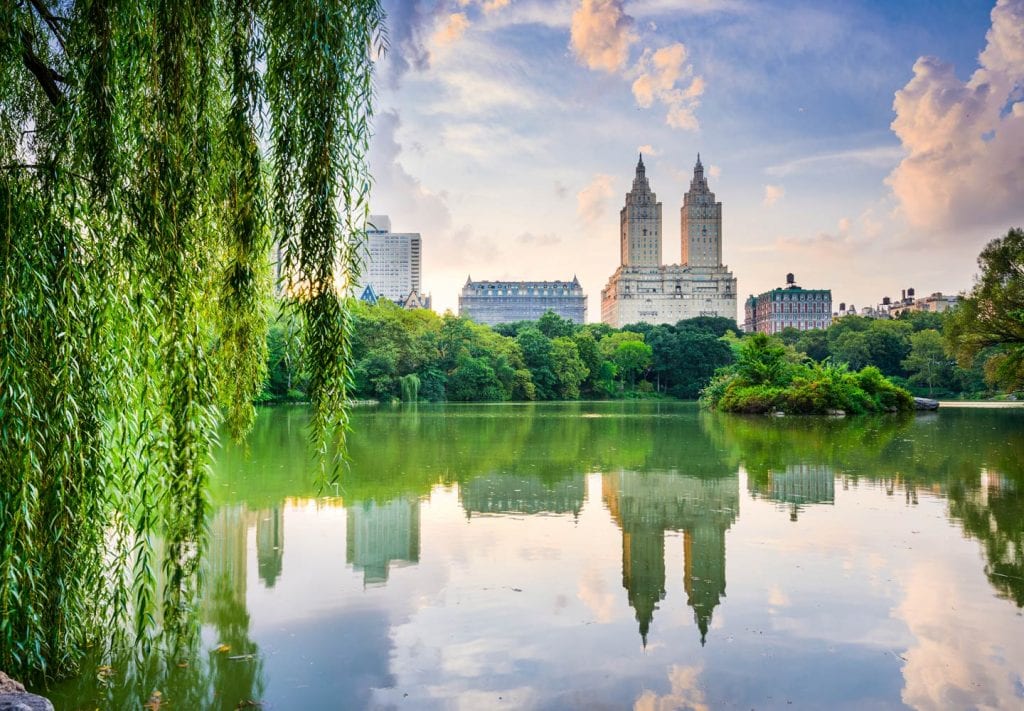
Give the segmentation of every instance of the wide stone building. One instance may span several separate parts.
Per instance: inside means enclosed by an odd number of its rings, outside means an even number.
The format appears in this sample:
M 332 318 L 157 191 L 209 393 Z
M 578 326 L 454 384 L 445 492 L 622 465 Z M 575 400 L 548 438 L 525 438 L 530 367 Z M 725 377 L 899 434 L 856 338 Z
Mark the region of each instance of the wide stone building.
M 620 213 L 620 265 L 601 293 L 602 320 L 615 328 L 640 321 L 655 324 L 673 324 L 680 320 L 704 316 L 719 316 L 735 320 L 737 315 L 737 281 L 722 261 L 722 205 L 710 190 L 698 155 L 689 191 L 685 193 L 680 213 L 681 264 L 662 264 L 662 206 L 651 189 L 641 156 L 638 162 L 632 188 Z
M 549 310 L 580 325 L 585 321 L 587 299 L 576 276 L 570 281 L 474 281 L 468 278 L 459 297 L 459 315 L 485 325 L 537 320 Z

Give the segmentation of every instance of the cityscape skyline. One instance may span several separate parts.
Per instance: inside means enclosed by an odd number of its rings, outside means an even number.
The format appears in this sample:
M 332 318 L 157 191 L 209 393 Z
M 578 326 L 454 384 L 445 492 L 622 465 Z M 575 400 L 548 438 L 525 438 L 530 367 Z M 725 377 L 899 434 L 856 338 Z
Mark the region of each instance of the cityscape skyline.
M 531 0 L 388 1 L 391 51 L 378 65 L 378 102 L 370 160 L 375 183 L 372 209 L 424 235 L 424 290 L 434 294 L 436 311 L 454 310 L 467 273 L 495 279 L 554 280 L 574 271 L 592 297 L 618 262 L 616 212 L 632 176 L 628 169 L 640 149 L 669 216 L 680 208 L 693 158 L 700 151 L 719 195 L 729 204 L 723 260 L 738 278 L 740 294 L 759 293 L 777 286 L 779 274 L 797 270 L 833 292 L 835 303 L 876 304 L 898 284 L 914 284 L 920 293 L 968 290 L 982 246 L 1023 220 L 1024 104 L 1016 94 L 1024 76 L 1024 1 L 1010 0 L 972 8 L 860 2 L 829 9 L 801 2 L 771 4 L 669 0 L 538 2 Z M 595 298 L 590 299 L 588 321 L 600 320 Z M 677 262 L 676 244 L 667 246 L 664 261 Z

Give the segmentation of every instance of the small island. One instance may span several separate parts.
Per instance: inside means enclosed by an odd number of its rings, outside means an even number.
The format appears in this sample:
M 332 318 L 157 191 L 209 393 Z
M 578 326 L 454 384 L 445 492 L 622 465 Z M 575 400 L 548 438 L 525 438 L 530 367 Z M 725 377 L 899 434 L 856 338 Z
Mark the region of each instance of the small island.
M 776 339 L 765 334 L 755 334 L 734 343 L 735 362 L 718 370 L 712 380 L 702 393 L 701 402 L 706 408 L 735 413 L 761 414 L 770 413 L 836 415 L 910 411 L 915 409 L 914 399 L 908 391 L 892 383 L 877 367 L 869 366 L 853 372 L 846 365 L 812 361 Z

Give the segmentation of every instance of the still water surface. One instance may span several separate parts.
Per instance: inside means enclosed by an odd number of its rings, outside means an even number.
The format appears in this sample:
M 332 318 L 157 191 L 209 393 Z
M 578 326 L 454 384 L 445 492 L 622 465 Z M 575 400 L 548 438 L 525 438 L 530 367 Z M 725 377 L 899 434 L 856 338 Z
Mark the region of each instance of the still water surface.
M 164 660 L 145 671 L 115 668 L 106 686 L 89 673 L 50 692 L 58 709 L 139 708 L 158 687 L 161 708 L 410 709 L 1024 708 L 1024 410 L 950 409 L 906 419 L 746 418 L 705 413 L 688 403 L 571 403 L 416 407 L 357 411 L 353 421 L 352 468 L 336 491 L 318 498 L 304 436 L 307 411 L 297 407 L 264 410 L 246 447 L 225 444 L 212 480 L 211 541 L 203 606 L 203 650 L 192 660 Z

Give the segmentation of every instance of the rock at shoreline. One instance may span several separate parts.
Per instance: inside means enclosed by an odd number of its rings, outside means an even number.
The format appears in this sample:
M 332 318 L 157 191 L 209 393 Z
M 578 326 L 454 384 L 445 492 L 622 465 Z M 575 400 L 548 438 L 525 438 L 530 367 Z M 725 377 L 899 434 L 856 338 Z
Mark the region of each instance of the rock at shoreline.
M 4 672 L 0 671 L 0 694 L 4 694 L 21 692 L 25 692 L 25 687 L 19 682 L 7 676 Z
M 918 397 L 914 397 L 915 406 L 917 410 L 937 410 L 939 406 L 939 402 L 933 399 Z
M 4 673 L 0 671 L 0 711 L 55 711 L 52 703 L 44 697 L 27 692 L 21 683 L 9 677 Z

